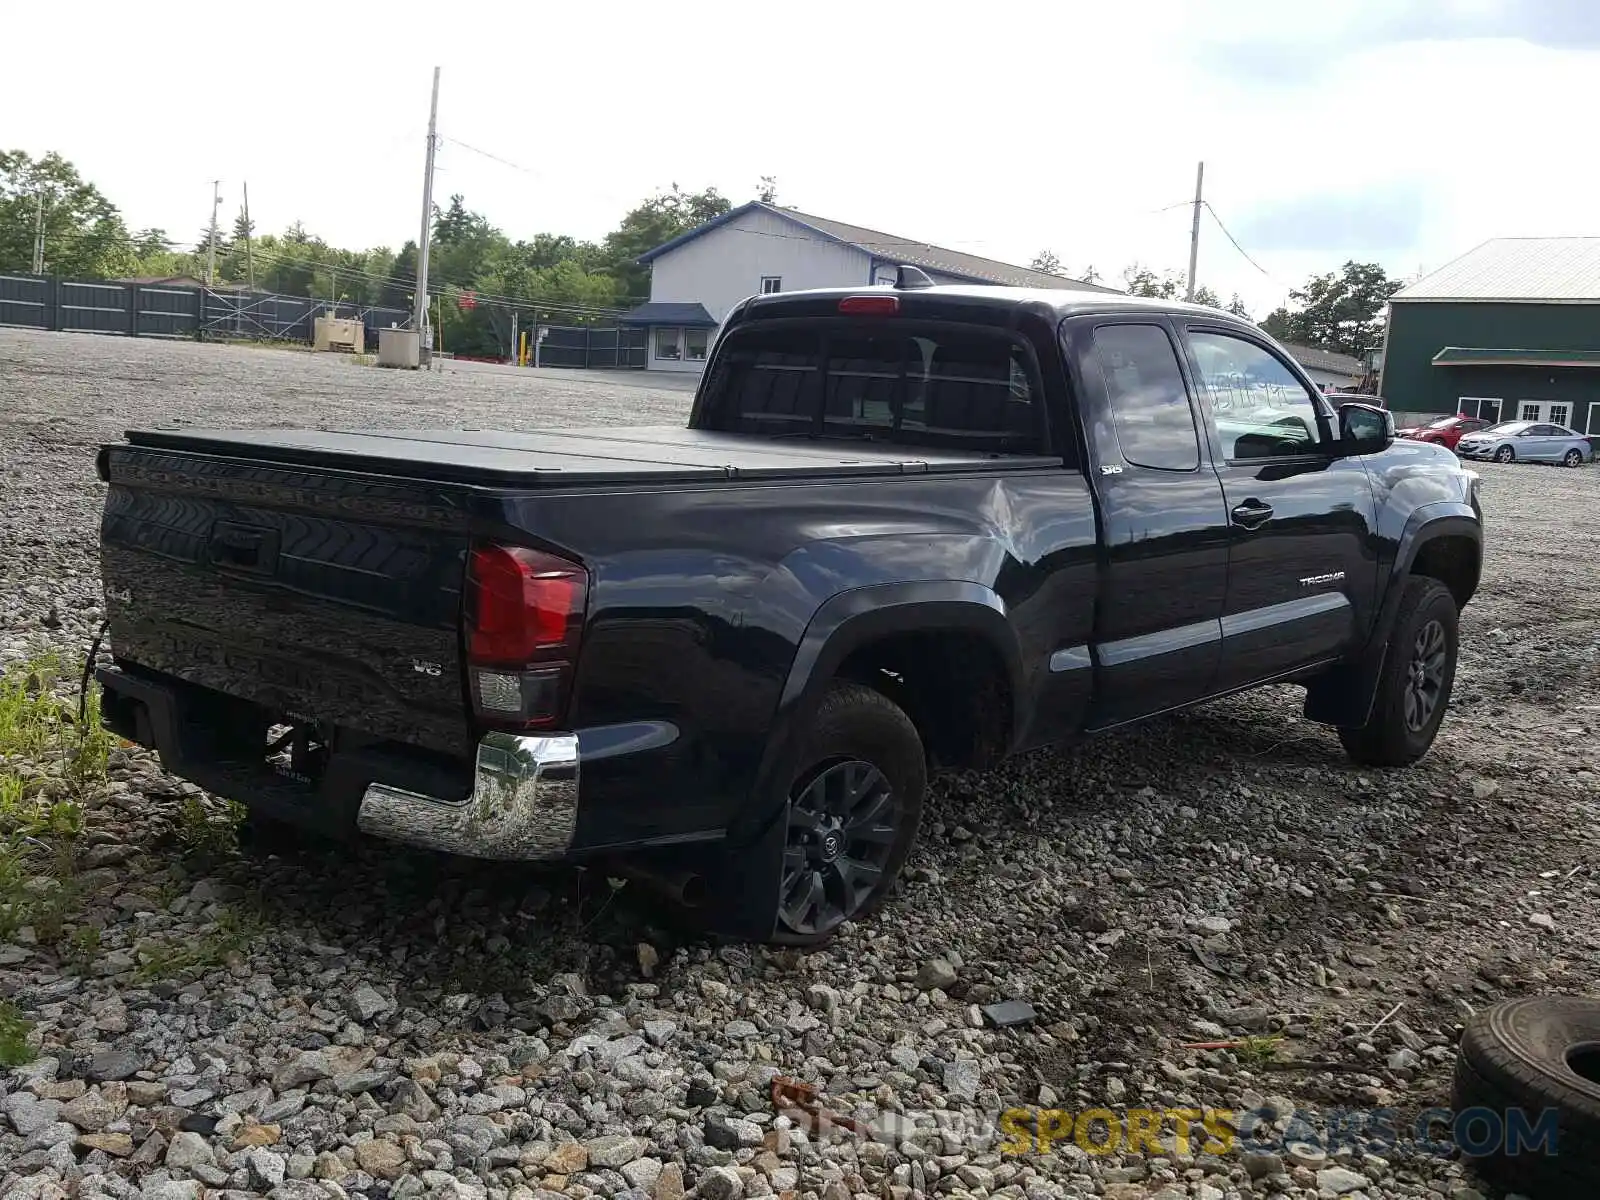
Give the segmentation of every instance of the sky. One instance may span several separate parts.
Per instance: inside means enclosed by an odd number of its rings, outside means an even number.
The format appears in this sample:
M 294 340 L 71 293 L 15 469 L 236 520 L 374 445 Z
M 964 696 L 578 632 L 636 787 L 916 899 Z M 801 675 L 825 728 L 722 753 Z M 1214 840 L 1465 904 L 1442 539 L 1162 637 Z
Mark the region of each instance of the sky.
M 11 46 L 0 81 L 0 146 L 66 155 L 122 209 L 130 226 L 198 239 L 220 178 L 223 221 L 230 224 L 247 181 L 257 230 L 276 231 L 296 220 L 335 245 L 396 247 L 418 233 L 431 68 L 442 67 L 436 201 L 457 193 L 515 239 L 549 231 L 598 240 L 638 201 L 667 186 L 715 187 L 737 204 L 754 197 L 761 176 L 775 176 L 781 205 L 1020 264 L 1048 247 L 1073 274 L 1092 266 L 1112 284 L 1130 263 L 1181 271 L 1187 266 L 1196 162 L 1206 163 L 1198 280 L 1262 316 L 1311 274 L 1374 260 L 1401 278 L 1437 267 L 1492 236 L 1600 234 L 1600 161 L 1592 152 L 1600 68 L 1600 5 L 1591 0 L 1326 0 L 1318 6 L 1275 0 L 1137 0 L 969 5 L 940 0 L 811 0 L 806 5 L 734 3 L 404 3 L 289 7 L 86 0 L 70 5 L 26 5 L 7 15 Z

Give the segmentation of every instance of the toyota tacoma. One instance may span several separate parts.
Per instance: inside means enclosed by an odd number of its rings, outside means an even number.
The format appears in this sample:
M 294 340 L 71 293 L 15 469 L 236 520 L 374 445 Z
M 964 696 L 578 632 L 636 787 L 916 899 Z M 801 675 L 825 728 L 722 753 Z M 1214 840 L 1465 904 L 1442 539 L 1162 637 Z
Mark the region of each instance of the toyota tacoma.
M 97 669 L 110 729 L 158 752 L 165 768 L 265 819 L 492 859 L 604 863 L 653 882 L 727 935 L 806 944 L 879 905 L 912 848 L 932 770 L 989 765 L 1014 752 L 1108 731 L 1260 684 L 1303 684 L 1306 717 L 1332 726 L 1356 762 L 1400 768 L 1426 753 L 1450 704 L 1459 614 L 1479 583 L 1482 538 L 1476 479 L 1443 447 L 1396 438 L 1390 413 L 1358 403 L 1334 409 L 1284 350 L 1253 325 L 1210 308 L 1084 292 L 935 285 L 911 267 L 894 284 L 750 297 L 726 317 L 683 428 L 133 431 L 98 455 L 106 492 L 101 538 L 112 663 Z

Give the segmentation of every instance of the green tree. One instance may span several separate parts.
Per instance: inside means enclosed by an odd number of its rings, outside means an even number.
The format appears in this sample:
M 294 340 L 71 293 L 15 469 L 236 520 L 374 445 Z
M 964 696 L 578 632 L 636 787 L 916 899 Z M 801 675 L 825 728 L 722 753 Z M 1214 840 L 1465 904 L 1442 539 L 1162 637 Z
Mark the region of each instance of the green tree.
M 1056 276 L 1065 276 L 1065 271 L 1058 256 L 1051 249 L 1043 249 L 1035 255 L 1029 266 L 1033 270 Z
M 758 189 L 758 199 L 764 204 L 775 204 L 777 197 L 777 180 L 775 176 L 767 175 L 760 177 Z
M 712 187 L 696 193 L 683 192 L 675 182 L 668 192 L 658 193 L 625 215 L 618 228 L 606 237 L 604 247 L 608 268 L 621 285 L 621 296 L 642 301 L 648 294 L 649 270 L 636 262 L 639 255 L 729 211 L 731 204 Z
M 203 266 L 192 253 L 178 249 L 164 229 L 151 227 L 133 234 L 131 247 L 135 262 L 129 274 L 148 277 L 165 277 L 186 275 L 196 278 L 201 277 Z
M 234 221 L 231 233 L 225 236 L 219 231 L 217 276 L 219 280 L 244 284 L 250 280 L 250 261 L 254 256 L 254 243 L 255 225 L 254 221 L 246 222 L 242 211 Z M 246 253 L 247 239 L 250 243 L 250 255 Z
M 1141 264 L 1135 263 L 1124 269 L 1122 275 L 1126 291 L 1131 295 L 1136 296 L 1163 299 L 1181 298 L 1186 289 L 1183 277 L 1178 273 L 1170 270 L 1160 274 Z
M 381 284 L 379 302 L 382 306 L 405 309 L 413 309 L 418 247 L 414 240 L 407 240 L 394 257 L 386 274 L 390 277 Z
M 1170 300 L 1183 299 L 1187 290 L 1186 274 L 1171 269 L 1159 272 L 1135 262 L 1123 271 L 1124 285 L 1130 295 Z M 1227 304 L 1223 303 L 1218 292 L 1206 285 L 1201 284 L 1196 287 L 1193 303 L 1212 307 L 1249 320 L 1248 312 L 1239 296 L 1235 293 Z
M 1384 325 L 1384 309 L 1388 300 L 1403 284 L 1389 277 L 1380 265 L 1347 261 L 1339 271 L 1313 276 L 1304 287 L 1290 292 L 1290 305 L 1273 310 L 1260 324 L 1270 335 L 1287 342 L 1317 347 L 1357 357 L 1381 341 Z
M 73 164 L 53 151 L 36 160 L 21 150 L 0 153 L 0 270 L 25 272 L 31 270 L 34 256 L 36 222 L 42 209 L 45 272 L 53 274 L 91 278 L 112 278 L 131 274 L 138 263 L 132 239 L 118 209 L 92 184 L 83 179 Z

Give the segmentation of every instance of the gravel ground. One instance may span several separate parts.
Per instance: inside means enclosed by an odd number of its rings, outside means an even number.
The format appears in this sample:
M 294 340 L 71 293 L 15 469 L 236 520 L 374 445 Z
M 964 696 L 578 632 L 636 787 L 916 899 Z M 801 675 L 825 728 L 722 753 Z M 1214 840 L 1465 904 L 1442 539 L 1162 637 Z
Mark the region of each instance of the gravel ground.
M 1393 1109 L 1404 1131 L 1422 1110 L 1446 1104 L 1460 1020 L 1491 1001 L 1536 991 L 1600 991 L 1600 790 L 1590 753 L 1600 731 L 1600 590 L 1596 586 L 1598 471 L 1484 467 L 1489 548 L 1482 591 L 1465 613 L 1455 710 L 1423 764 L 1387 775 L 1348 766 L 1332 733 L 1299 720 L 1297 690 L 1266 689 L 1085 746 L 939 781 L 902 894 L 876 919 L 809 955 L 711 943 L 666 927 L 648 900 L 579 873 L 452 862 L 387 846 L 229 854 L 221 805 L 162 772 L 143 752 L 113 751 L 110 787 L 78 839 L 80 904 L 55 943 L 26 928 L 0 950 L 0 991 L 33 1020 L 42 1057 L 0 1081 L 0 1193 L 7 1197 L 583 1197 L 840 1200 L 928 1195 L 1022 1198 L 1473 1197 L 1495 1195 L 1441 1149 L 1325 1137 L 1354 1110 Z M 689 400 L 679 381 L 466 370 L 393 374 L 307 353 L 0 332 L 0 660 L 46 645 L 79 657 L 99 621 L 93 447 L 131 424 L 583 424 L 681 419 Z M 1183 1153 L 1088 1153 L 1064 1134 L 1048 1154 L 1007 1155 L 987 1125 L 1005 1108 L 1266 1110 L 1253 1152 L 1203 1153 L 1200 1128 Z M 802 1113 L 774 1114 L 768 1086 L 775 1073 L 815 1084 L 832 1112 L 900 1128 L 880 1141 L 808 1129 Z M 987 1028 L 980 1005 L 1026 999 L 1038 1018 L 1022 1028 Z M 1252 1035 L 1238 1050 L 1185 1049 Z

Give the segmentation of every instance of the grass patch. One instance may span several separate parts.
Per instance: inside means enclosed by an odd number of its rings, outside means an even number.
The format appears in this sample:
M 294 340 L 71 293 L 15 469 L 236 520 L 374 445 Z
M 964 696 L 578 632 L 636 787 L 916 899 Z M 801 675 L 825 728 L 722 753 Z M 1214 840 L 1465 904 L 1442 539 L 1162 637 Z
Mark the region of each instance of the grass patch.
M 12 1002 L 0 1000 L 0 1067 L 13 1067 L 20 1066 L 32 1061 L 37 1053 L 27 1039 L 33 1028 L 33 1023 L 25 1018 Z
M 94 926 L 84 925 L 76 928 L 67 936 L 65 944 L 65 955 L 69 970 L 78 975 L 87 975 L 100 955 L 101 941 L 100 930 Z
M 189 938 L 179 941 L 159 941 L 140 948 L 140 962 L 135 971 L 136 982 L 145 983 L 197 974 L 228 965 L 246 953 L 263 929 L 262 914 L 252 909 L 229 908 L 223 911 L 217 921 L 215 929 L 198 938 Z
M 59 656 L 51 652 L 36 655 L 0 674 L 0 937 L 11 937 L 24 926 L 31 926 L 44 944 L 58 943 L 81 906 L 82 891 L 77 878 L 77 839 L 84 825 L 84 802 L 104 789 L 113 736 L 100 727 L 98 688 L 93 686 L 84 698 L 81 723 L 77 705 L 62 698 L 58 691 L 63 681 Z
M 1262 1064 L 1276 1059 L 1283 1039 L 1281 1035 L 1264 1036 L 1258 1035 L 1245 1038 L 1234 1052 L 1239 1061 L 1246 1064 Z
M 83 720 L 80 727 L 76 706 L 60 698 L 57 691 L 62 680 L 60 658 L 53 651 L 40 653 L 6 671 L 0 678 L 0 757 L 60 766 L 62 778 L 80 798 L 85 790 L 103 785 L 114 736 L 101 727 L 99 688 L 91 684 L 84 702 Z
M 237 856 L 239 852 L 239 828 L 246 816 L 246 806 L 236 801 L 224 801 L 221 812 L 213 812 L 198 795 L 189 795 L 180 802 L 175 832 L 185 856 L 207 864 L 216 864 Z

